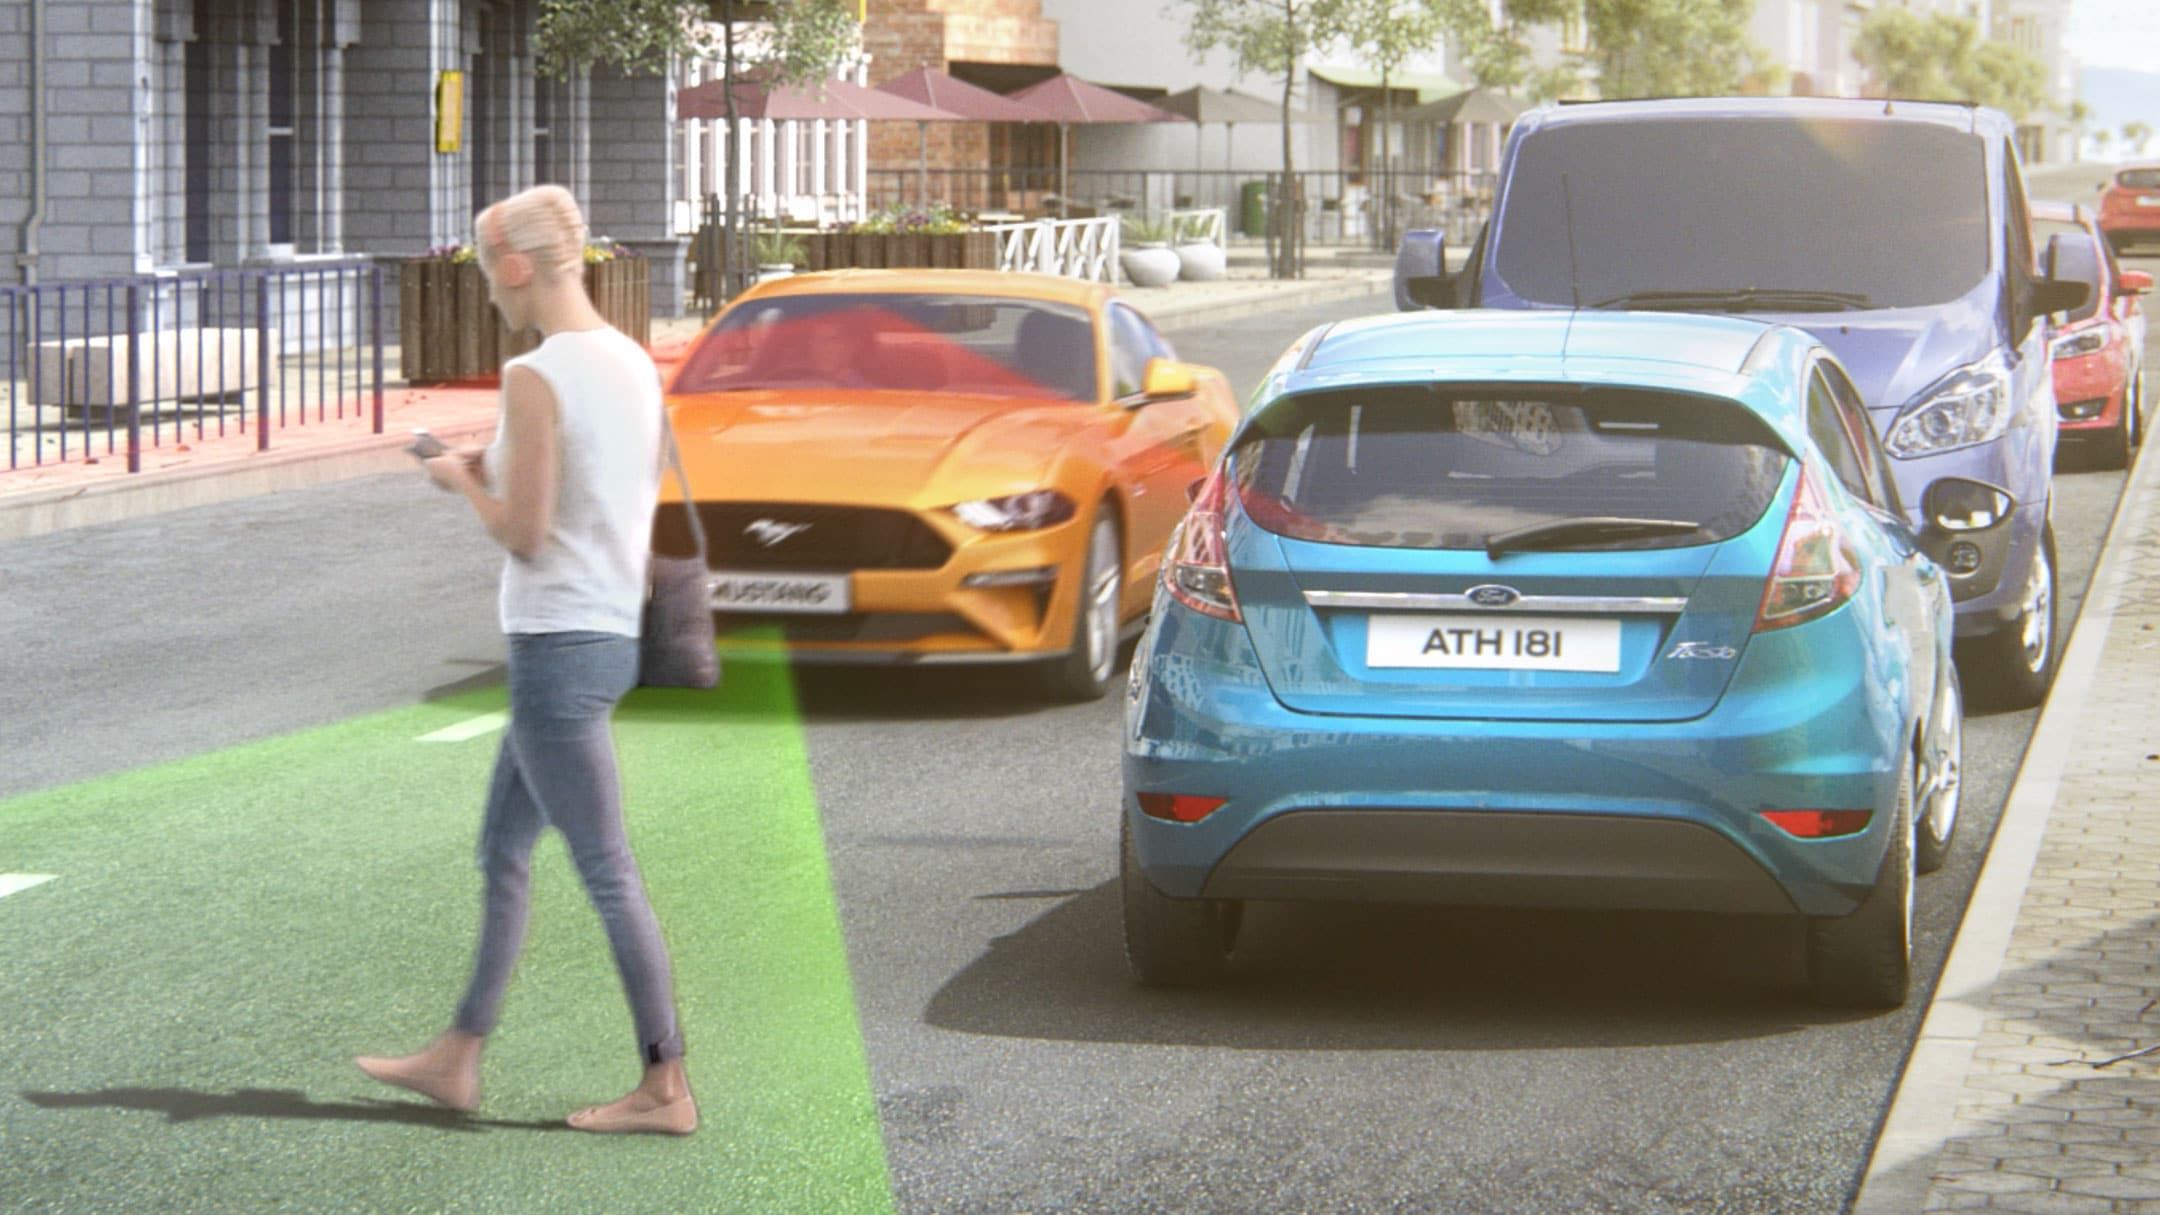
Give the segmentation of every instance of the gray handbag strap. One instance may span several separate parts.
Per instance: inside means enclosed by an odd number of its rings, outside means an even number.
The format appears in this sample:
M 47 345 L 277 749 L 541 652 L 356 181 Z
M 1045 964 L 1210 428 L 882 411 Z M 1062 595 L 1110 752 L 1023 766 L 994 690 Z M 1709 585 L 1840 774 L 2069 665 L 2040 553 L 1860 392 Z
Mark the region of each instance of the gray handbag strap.
M 707 540 L 687 476 L 679 453 L 664 397 L 661 407 L 663 438 L 669 463 L 682 493 L 683 505 L 695 544 L 697 556 L 701 563 L 707 563 Z

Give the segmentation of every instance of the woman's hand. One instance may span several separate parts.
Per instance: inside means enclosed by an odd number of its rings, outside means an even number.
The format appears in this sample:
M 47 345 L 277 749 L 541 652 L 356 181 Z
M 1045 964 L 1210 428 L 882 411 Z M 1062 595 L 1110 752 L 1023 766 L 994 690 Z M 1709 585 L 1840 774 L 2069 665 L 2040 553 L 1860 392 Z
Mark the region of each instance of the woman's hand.
M 423 467 L 432 481 L 442 489 L 455 492 L 464 492 L 483 483 L 480 477 L 475 475 L 476 461 L 469 460 L 464 452 L 447 452 L 423 461 Z

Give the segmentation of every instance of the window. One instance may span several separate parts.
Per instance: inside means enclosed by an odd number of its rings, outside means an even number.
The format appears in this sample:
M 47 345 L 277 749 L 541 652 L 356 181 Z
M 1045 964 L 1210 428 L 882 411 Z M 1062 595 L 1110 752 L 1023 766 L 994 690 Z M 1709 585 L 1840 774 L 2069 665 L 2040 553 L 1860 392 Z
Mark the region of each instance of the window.
M 1129 307 L 1114 304 L 1111 308 L 1111 331 L 1112 399 L 1125 399 L 1137 396 L 1143 389 L 1146 363 L 1153 357 L 1174 358 L 1166 343 L 1138 313 Z
M 1711 291 L 1741 287 L 1857 293 L 1876 308 L 1937 304 L 1958 298 L 1981 284 L 1992 262 L 1983 141 L 1967 132 L 1931 123 L 1843 120 L 1664 118 L 1624 123 L 1584 122 L 1547 128 L 1522 141 L 1495 226 L 1495 271 L 1514 291 L 1533 302 L 1569 305 L 1577 282 L 1585 305 L 1652 290 Z M 1565 204 L 1571 194 L 1573 242 Z
M 268 49 L 267 98 L 267 240 L 271 245 L 290 247 L 294 240 L 295 151 L 298 90 L 298 0 L 280 0 L 275 4 L 277 39 Z
M 1862 502 L 1878 504 L 1874 490 L 1824 373 L 1819 367 L 1810 377 L 1807 410 L 1807 424 L 1811 438 L 1828 462 L 1832 471 L 1850 494 Z
M 1588 535 L 1563 546 L 1575 550 L 1659 549 L 1714 543 L 1741 534 L 1762 518 L 1784 477 L 1788 459 L 1774 434 L 1755 414 L 1729 401 L 1633 390 L 1551 391 L 1528 384 L 1504 400 L 1483 392 L 1422 385 L 1369 387 L 1313 393 L 1277 400 L 1256 417 L 1229 458 L 1242 505 L 1256 524 L 1277 534 L 1324 543 L 1419 549 L 1482 549 L 1495 534 L 1605 515 L 1694 525 L 1677 531 Z
M 2013 340 L 2022 343 L 2027 336 L 2034 318 L 2029 311 L 2028 295 L 2036 275 L 2035 249 L 2026 192 L 2013 148 L 2005 141 L 2002 150 L 2006 178 L 2005 195 L 2008 200 L 2006 302 Z
M 1902 516 L 1902 505 L 1897 492 L 1895 479 L 1862 400 L 1852 383 L 1834 363 L 1824 362 L 1819 369 L 1827 382 L 1839 414 L 1844 423 L 1863 468 L 1870 490 L 1869 500 L 1893 516 Z

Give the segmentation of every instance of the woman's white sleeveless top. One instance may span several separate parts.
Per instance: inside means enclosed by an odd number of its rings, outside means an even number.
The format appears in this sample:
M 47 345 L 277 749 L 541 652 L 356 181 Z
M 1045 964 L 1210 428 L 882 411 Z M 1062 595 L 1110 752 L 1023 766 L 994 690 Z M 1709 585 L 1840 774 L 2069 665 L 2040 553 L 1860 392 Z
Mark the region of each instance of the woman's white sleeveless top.
M 537 349 L 507 361 L 503 368 L 526 366 L 550 386 L 558 406 L 558 492 L 551 528 L 540 552 L 528 561 L 512 557 L 504 565 L 500 588 L 500 624 L 505 633 L 595 631 L 638 637 L 646 595 L 652 519 L 658 495 L 662 406 L 658 375 L 647 351 L 618 330 L 608 327 L 550 335 Z M 485 466 L 495 494 L 504 492 L 505 432 L 499 420 L 496 438 L 485 453 Z

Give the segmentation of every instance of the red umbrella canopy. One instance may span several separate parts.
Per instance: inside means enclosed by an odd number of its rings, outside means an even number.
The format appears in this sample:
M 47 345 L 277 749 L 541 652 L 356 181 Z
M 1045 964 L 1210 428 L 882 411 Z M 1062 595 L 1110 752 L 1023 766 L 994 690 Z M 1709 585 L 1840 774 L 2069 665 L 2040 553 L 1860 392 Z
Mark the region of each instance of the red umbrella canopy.
M 711 80 L 676 92 L 678 119 L 725 120 L 727 92 L 734 92 L 737 118 L 781 120 L 888 120 L 957 121 L 961 116 L 905 98 L 832 78 L 806 86 L 770 84 L 757 78 L 739 78 L 729 91 L 721 80 Z
M 1024 103 L 977 86 L 930 67 L 922 67 L 877 87 L 874 91 L 886 93 L 937 108 L 961 120 L 995 122 L 1050 122 L 1055 118 Z
M 1163 110 L 1068 74 L 1059 74 L 1010 94 L 1010 99 L 1022 102 L 1044 115 L 1040 120 L 1071 124 L 1118 124 L 1190 121 L 1183 116 Z

